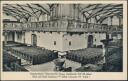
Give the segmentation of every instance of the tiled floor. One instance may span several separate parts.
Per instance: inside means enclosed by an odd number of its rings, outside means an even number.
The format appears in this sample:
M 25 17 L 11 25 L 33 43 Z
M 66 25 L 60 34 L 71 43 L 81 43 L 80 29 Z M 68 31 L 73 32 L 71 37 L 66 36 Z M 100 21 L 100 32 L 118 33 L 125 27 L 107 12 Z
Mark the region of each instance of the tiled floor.
M 42 64 L 37 65 L 25 66 L 26 69 L 30 71 L 54 71 L 55 66 L 53 61 L 49 62 Z M 68 68 L 66 67 L 72 67 L 72 71 L 73 71 L 81 66 L 81 64 L 76 62 L 72 61 L 66 59 L 64 66 L 64 67 Z

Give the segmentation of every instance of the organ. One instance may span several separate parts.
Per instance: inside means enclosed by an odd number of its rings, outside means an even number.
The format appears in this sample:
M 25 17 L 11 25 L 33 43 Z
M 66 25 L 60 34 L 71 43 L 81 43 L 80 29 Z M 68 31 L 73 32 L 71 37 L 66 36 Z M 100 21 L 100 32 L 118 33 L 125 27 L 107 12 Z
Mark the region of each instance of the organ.
M 66 19 L 70 19 L 79 20 L 80 16 L 80 11 L 79 4 L 56 4 L 52 6 L 50 10 L 51 10 L 50 15 L 51 13 L 51 20 L 54 19 L 52 20 L 56 19 L 60 19 L 62 18 Z

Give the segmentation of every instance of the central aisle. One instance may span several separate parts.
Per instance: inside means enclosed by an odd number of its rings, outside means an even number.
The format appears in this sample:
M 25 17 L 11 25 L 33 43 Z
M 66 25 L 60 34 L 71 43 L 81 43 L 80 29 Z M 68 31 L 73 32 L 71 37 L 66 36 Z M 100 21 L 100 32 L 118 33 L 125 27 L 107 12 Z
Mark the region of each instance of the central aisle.
M 30 71 L 44 71 L 42 72 L 47 71 L 51 71 L 49 72 L 54 71 L 55 66 L 53 61 L 52 61 L 50 62 L 49 62 L 37 65 L 25 66 L 26 69 Z M 68 68 L 66 67 L 72 67 L 72 71 L 73 71 L 78 68 L 81 67 L 81 64 L 77 62 L 76 62 L 66 59 L 65 62 L 64 67 Z

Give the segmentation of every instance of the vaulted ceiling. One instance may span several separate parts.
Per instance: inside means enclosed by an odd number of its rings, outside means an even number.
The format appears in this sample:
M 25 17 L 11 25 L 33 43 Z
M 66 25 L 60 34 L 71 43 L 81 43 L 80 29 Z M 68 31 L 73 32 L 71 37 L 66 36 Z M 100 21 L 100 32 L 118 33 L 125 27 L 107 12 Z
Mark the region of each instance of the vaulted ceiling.
M 8 15 L 11 16 L 15 17 L 17 19 L 23 18 L 27 19 L 32 16 L 34 17 L 38 17 L 42 14 L 50 14 L 49 7 L 48 5 L 44 5 L 34 4 L 4 4 L 3 8 L 3 12 Z
M 98 20 L 96 21 L 101 21 L 107 18 L 108 17 L 116 16 L 121 17 L 123 16 L 123 5 L 121 4 L 90 4 L 86 5 L 81 5 L 80 8 L 81 13 L 83 13 L 85 15 L 86 19 L 95 18 Z
M 35 17 L 40 17 L 40 15 L 45 14 L 51 15 L 50 14 L 50 8 L 55 4 L 4 4 L 3 7 L 3 12 L 8 15 L 11 16 L 16 17 L 14 18 L 19 19 L 23 18 L 27 19 L 32 16 Z M 84 13 L 84 16 L 87 20 L 91 18 L 95 18 L 98 21 L 102 21 L 108 17 L 115 16 L 117 16 L 122 17 L 123 15 L 123 5 L 121 4 L 80 4 L 79 10 L 83 15 Z

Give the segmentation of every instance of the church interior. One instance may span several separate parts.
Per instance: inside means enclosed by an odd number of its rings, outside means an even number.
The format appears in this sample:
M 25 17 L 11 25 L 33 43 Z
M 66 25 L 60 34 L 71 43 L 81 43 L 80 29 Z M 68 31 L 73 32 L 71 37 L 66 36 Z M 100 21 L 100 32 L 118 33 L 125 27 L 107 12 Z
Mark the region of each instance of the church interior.
M 123 5 L 121 4 L 36 4 L 33 3 L 29 4 L 3 4 L 3 28 L 2 32 L 3 58 L 3 71 L 45 71 L 76 72 L 87 72 L 91 71 L 98 72 L 122 72 L 123 65 L 122 61 L 123 57 Z

